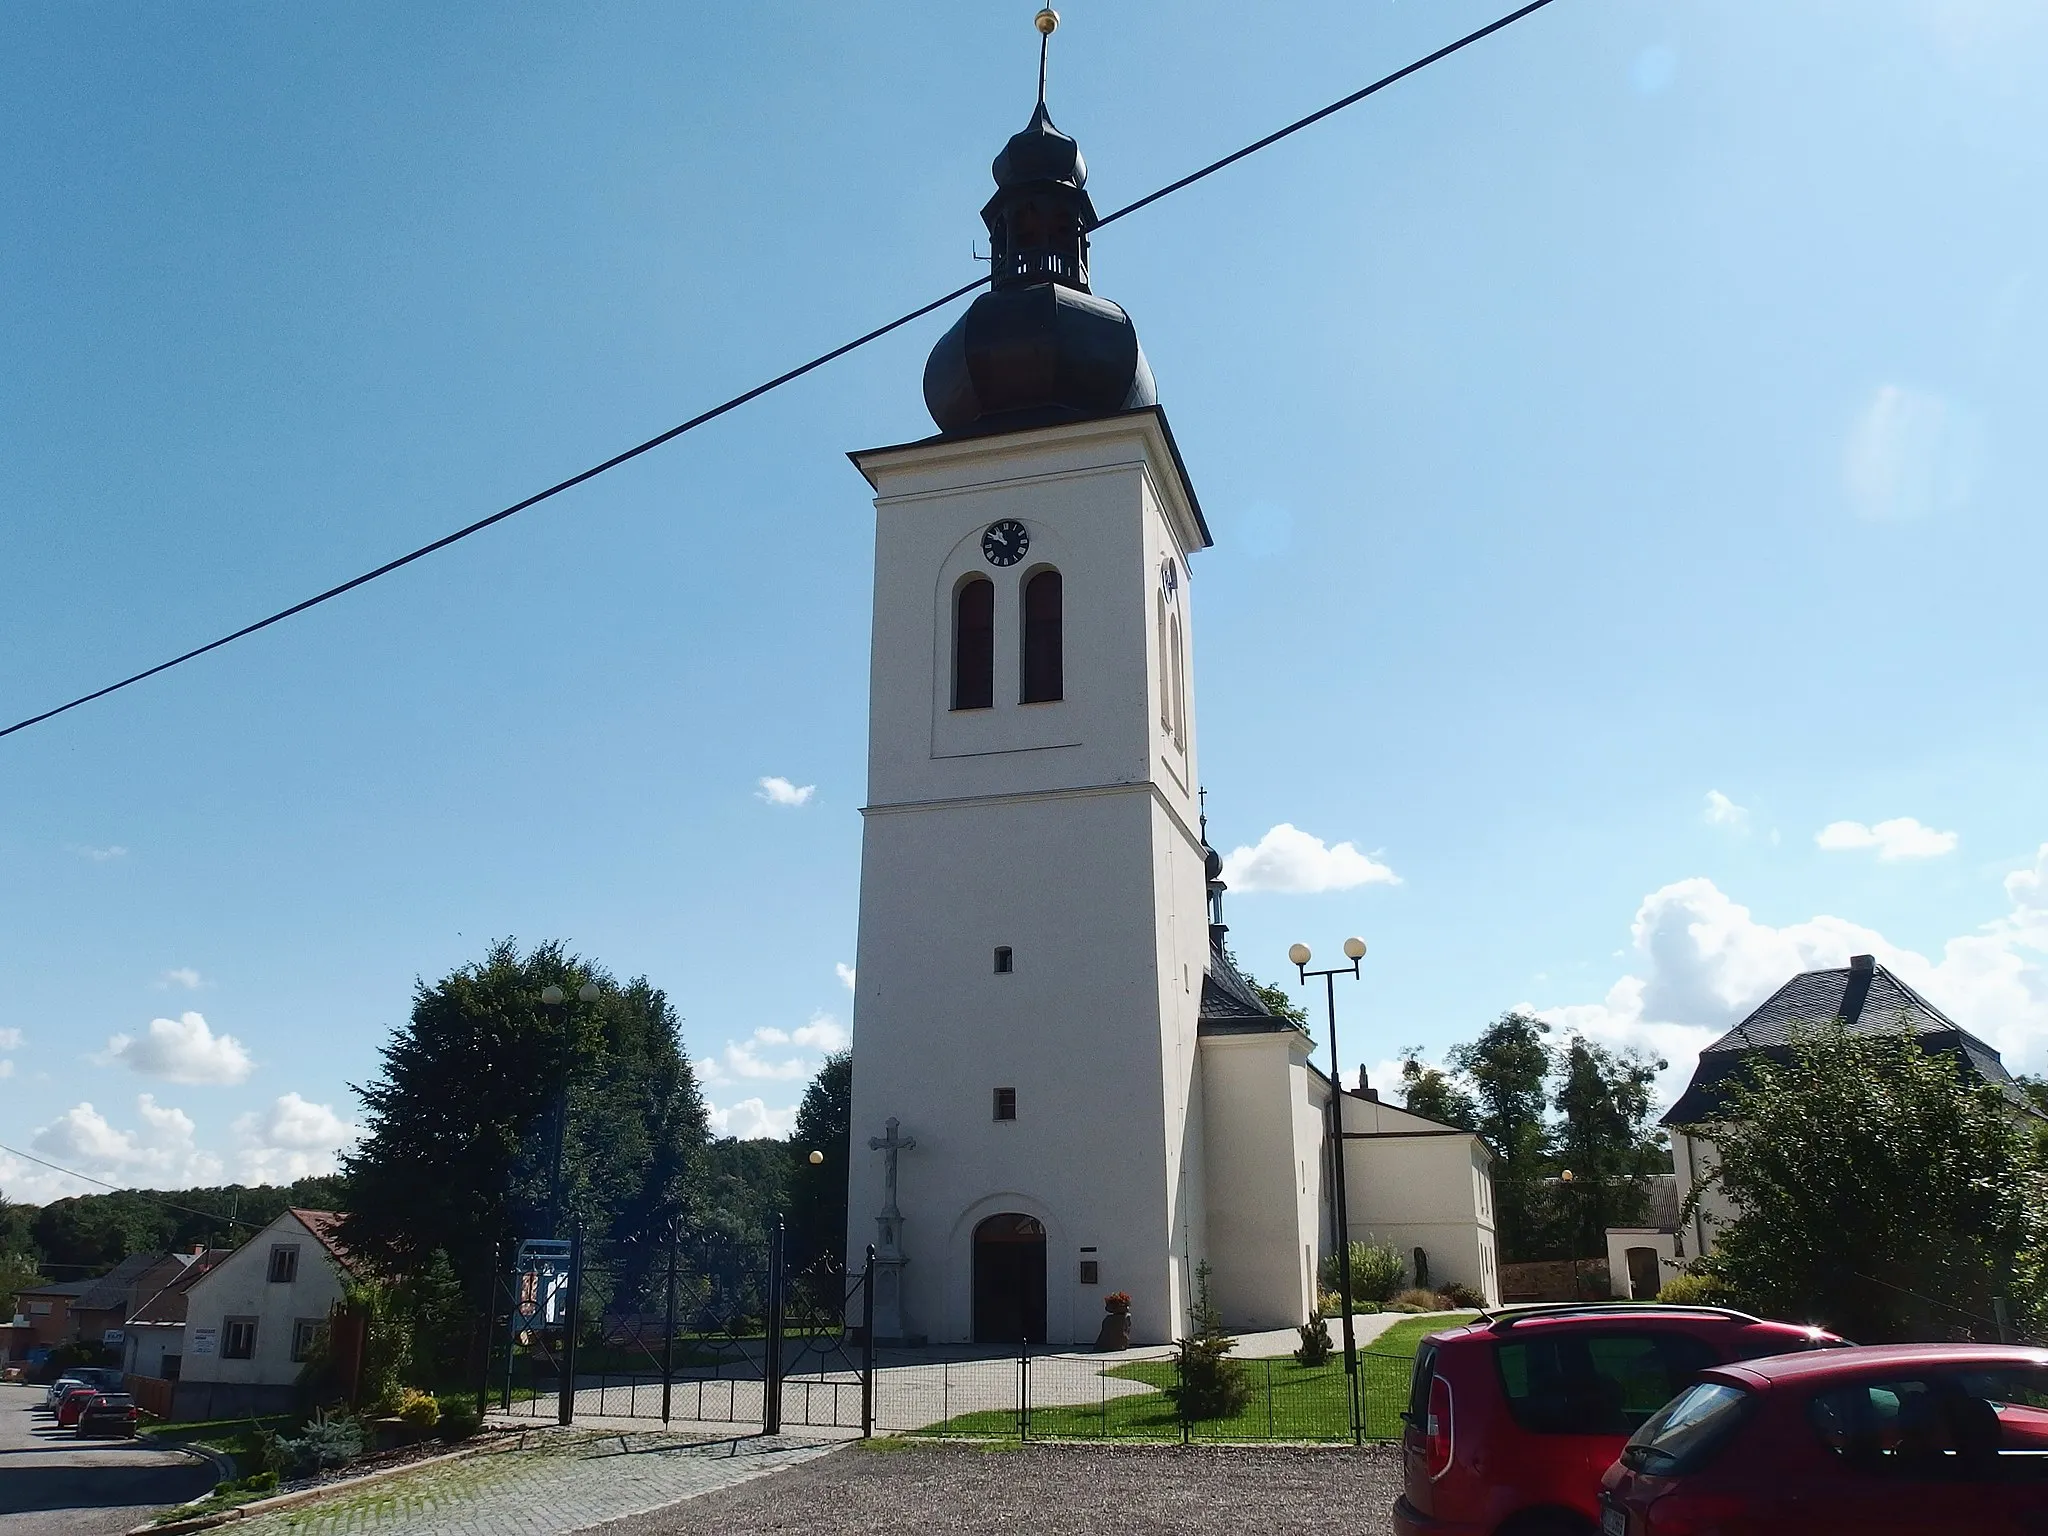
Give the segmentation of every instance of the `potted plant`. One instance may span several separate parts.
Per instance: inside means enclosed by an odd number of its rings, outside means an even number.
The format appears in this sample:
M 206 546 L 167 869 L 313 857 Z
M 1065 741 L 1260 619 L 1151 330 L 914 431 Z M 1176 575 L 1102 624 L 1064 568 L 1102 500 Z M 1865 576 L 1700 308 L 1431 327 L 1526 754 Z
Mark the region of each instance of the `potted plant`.
M 1117 1291 L 1104 1297 L 1105 1315 L 1095 1346 L 1099 1352 L 1129 1348 L 1132 1328 L 1131 1299 L 1127 1292 Z

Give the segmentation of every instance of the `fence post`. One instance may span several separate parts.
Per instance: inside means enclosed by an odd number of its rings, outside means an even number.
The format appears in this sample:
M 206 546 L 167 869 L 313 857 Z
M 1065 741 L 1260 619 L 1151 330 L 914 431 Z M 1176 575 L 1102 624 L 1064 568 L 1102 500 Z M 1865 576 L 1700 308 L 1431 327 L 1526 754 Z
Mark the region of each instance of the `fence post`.
M 1029 1373 L 1030 1359 L 1027 1342 L 1018 1359 L 1018 1428 L 1020 1441 L 1029 1441 Z
M 666 1320 L 663 1362 L 663 1382 L 661 1416 L 664 1426 L 670 1422 L 676 1323 L 676 1271 L 680 1216 L 672 1215 L 668 1237 L 666 1271 Z
M 2014 1331 L 2012 1327 L 2008 1299 L 2003 1296 L 1992 1297 L 1991 1304 L 2000 1344 L 2010 1344 L 2014 1342 Z
M 783 1221 L 778 1217 L 772 1236 L 769 1257 L 769 1292 L 763 1367 L 764 1405 L 764 1434 L 775 1435 L 781 1432 L 781 1364 L 784 1292 L 785 1234 Z
M 577 1334 L 579 1325 L 583 1259 L 583 1225 L 579 1215 L 572 1227 L 569 1282 L 560 1383 L 558 1387 L 558 1423 L 564 1426 L 573 1424 L 575 1407 L 575 1373 Z
M 1174 1373 L 1176 1388 L 1175 1397 L 1181 1432 L 1181 1443 L 1186 1446 L 1191 1440 L 1191 1423 L 1188 1412 L 1184 1362 L 1176 1358 Z
M 1269 1440 L 1274 1438 L 1275 1430 L 1272 1370 L 1273 1372 L 1273 1360 L 1269 1358 L 1264 1361 L 1264 1367 Z
M 487 1412 L 498 1292 L 498 1274 L 502 1253 L 502 1239 L 494 1240 L 491 1260 L 485 1290 L 483 1345 L 476 1394 L 476 1409 L 480 1421 Z
M 862 1437 L 872 1437 L 874 1426 L 876 1347 L 874 1332 L 874 1278 L 875 1246 L 868 1244 L 862 1282 Z

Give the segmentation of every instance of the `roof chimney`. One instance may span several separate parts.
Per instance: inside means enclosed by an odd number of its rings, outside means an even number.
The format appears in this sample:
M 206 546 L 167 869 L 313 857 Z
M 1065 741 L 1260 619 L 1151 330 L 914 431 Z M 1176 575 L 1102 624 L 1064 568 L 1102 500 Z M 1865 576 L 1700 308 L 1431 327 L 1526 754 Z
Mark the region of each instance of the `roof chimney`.
M 1874 956 L 1869 954 L 1863 954 L 1850 956 L 1849 969 L 1852 974 L 1870 974 L 1874 971 L 1875 963 Z

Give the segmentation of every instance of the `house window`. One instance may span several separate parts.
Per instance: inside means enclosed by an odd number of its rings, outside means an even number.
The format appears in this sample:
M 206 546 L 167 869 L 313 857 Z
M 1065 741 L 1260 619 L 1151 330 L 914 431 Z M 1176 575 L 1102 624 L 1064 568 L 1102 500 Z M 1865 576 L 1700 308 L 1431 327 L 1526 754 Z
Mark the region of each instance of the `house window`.
M 289 1284 L 295 1281 L 299 1250 L 297 1244 L 285 1245 L 274 1245 L 269 1252 L 268 1281 L 275 1284 Z
M 28 1306 L 28 1316 L 48 1316 L 51 1311 L 51 1303 L 46 1301 L 31 1301 Z
M 998 946 L 994 948 L 993 969 L 995 974 L 1011 974 L 1013 970 L 1013 952 L 1011 946 Z
M 1161 592 L 1156 599 L 1156 643 L 1158 663 L 1160 723 L 1162 730 L 1170 734 L 1172 730 L 1172 697 L 1171 666 L 1169 657 L 1166 597 Z
M 295 1363 L 303 1362 L 309 1358 L 315 1348 L 322 1325 L 321 1320 L 301 1318 L 294 1321 L 291 1353 L 290 1358 Z
M 1081 1249 L 1082 1256 L 1079 1261 L 1079 1283 L 1092 1286 L 1099 1284 L 1099 1262 L 1096 1249 Z
M 175 1381 L 179 1379 L 181 1364 L 181 1353 L 165 1353 L 161 1358 L 159 1373 L 161 1379 Z
M 1169 618 L 1169 641 L 1172 672 L 1172 694 L 1173 736 L 1176 746 L 1185 750 L 1186 740 L 1185 664 L 1183 657 L 1181 627 L 1178 613 Z
M 1015 1121 L 1017 1117 L 1017 1095 L 1014 1087 L 999 1087 L 994 1090 L 994 1120 L 999 1121 Z
M 224 1359 L 239 1360 L 253 1360 L 257 1329 L 257 1320 L 253 1318 L 228 1318 L 223 1320 L 221 1354 Z
M 1023 588 L 1023 652 L 1022 703 L 1055 702 L 1063 697 L 1063 602 L 1062 579 L 1058 570 L 1044 569 L 1029 577 Z
M 974 576 L 962 583 L 955 596 L 952 708 L 956 710 L 987 709 L 993 707 L 994 679 L 994 584 L 986 577 Z

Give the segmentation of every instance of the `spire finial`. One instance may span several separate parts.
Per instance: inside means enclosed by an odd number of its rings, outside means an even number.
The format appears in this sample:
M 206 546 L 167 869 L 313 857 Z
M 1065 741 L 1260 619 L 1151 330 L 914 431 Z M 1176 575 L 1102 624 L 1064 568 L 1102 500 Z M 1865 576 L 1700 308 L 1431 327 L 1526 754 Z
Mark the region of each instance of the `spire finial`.
M 1041 51 L 1038 82 L 1038 107 L 1043 108 L 1045 104 L 1049 40 L 1059 23 L 1058 13 L 1050 7 L 1043 7 L 1035 14 L 1034 23 L 1041 36 Z

